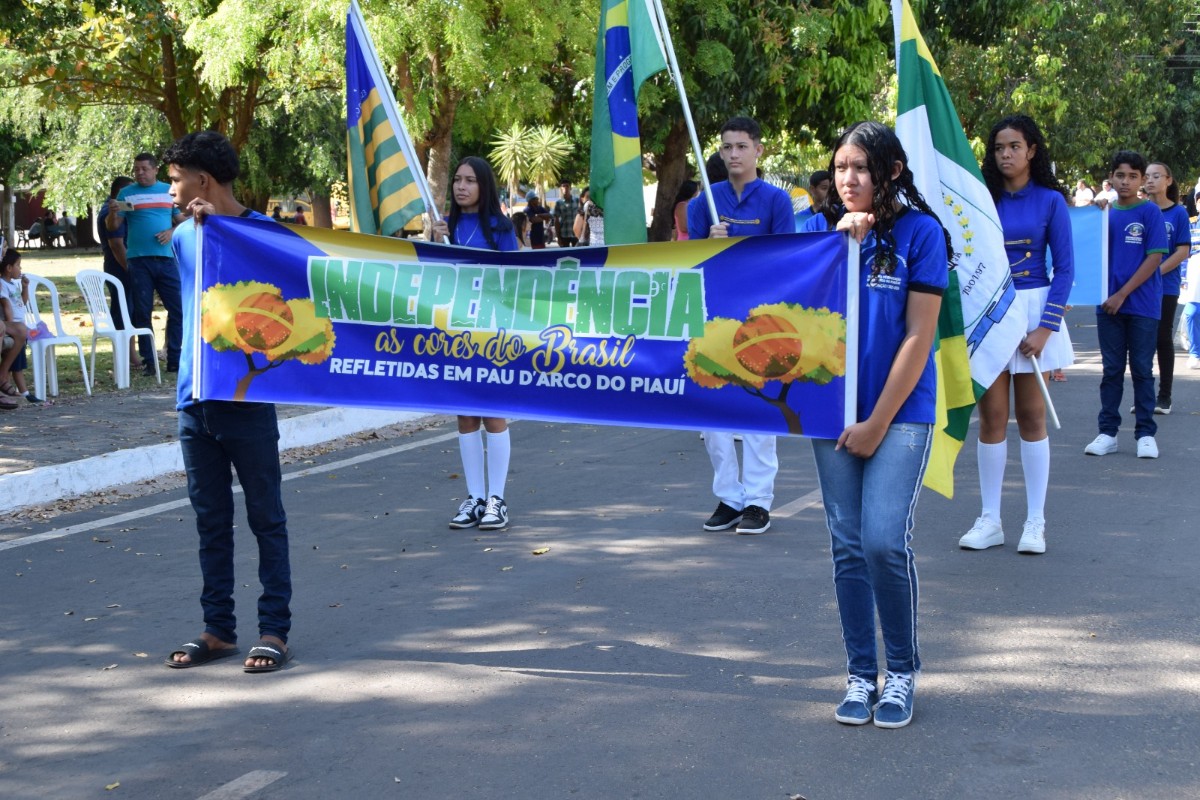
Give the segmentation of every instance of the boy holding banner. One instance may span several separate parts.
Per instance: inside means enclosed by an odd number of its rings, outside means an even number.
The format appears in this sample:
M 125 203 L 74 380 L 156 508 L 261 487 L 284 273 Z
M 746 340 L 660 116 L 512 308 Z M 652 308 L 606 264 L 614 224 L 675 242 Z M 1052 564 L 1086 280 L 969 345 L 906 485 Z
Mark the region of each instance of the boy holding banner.
M 757 178 L 757 162 L 763 153 L 761 127 L 748 117 L 733 117 L 722 126 L 720 156 L 728 171 L 728 179 L 712 185 L 712 193 L 719 219 L 713 220 L 703 193 L 688 204 L 687 225 L 690 239 L 721 238 L 794 232 L 794 220 L 791 201 L 786 192 Z M 726 530 L 735 526 L 738 534 L 759 534 L 770 528 L 770 510 L 778 466 L 775 435 L 743 434 L 743 465 L 741 481 L 733 433 L 705 431 L 704 442 L 714 469 L 713 491 L 720 500 L 717 508 L 703 526 L 706 531 Z
M 1121 150 L 1113 156 L 1110 179 L 1117 195 L 1110 217 L 1108 243 L 1110 265 L 1109 278 L 1109 296 L 1097 309 L 1098 336 L 1103 366 L 1103 375 L 1100 388 L 1101 408 L 1098 418 L 1099 434 L 1085 448 L 1085 454 L 1101 456 L 1116 452 L 1126 360 L 1129 364 L 1134 387 L 1137 451 L 1138 458 L 1157 458 L 1159 453 L 1155 437 L 1157 426 L 1153 418 L 1154 394 L 1153 362 L 1161 313 L 1162 279 L 1159 269 L 1163 256 L 1168 250 L 1165 220 L 1157 205 L 1136 195 L 1142 185 L 1147 165 L 1144 157 L 1135 151 Z
M 197 228 L 210 215 L 245 217 L 269 222 L 271 218 L 242 206 L 233 196 L 232 185 L 239 172 L 238 153 L 224 136 L 211 130 L 185 135 L 169 148 L 163 159 L 169 166 L 170 194 L 192 217 L 176 228 L 171 243 L 179 266 L 183 300 L 183 340 L 178 380 L 179 438 L 186 472 L 189 497 L 196 515 L 203 588 L 201 599 L 206 631 L 170 653 L 165 664 L 175 669 L 196 666 L 238 653 L 234 610 L 234 513 L 231 467 L 236 470 L 244 494 L 249 526 L 258 543 L 259 576 L 263 589 L 258 601 L 260 644 L 251 648 L 244 663 L 244 672 L 276 672 L 289 660 L 290 600 L 292 592 L 286 515 L 282 504 L 277 419 L 274 404 L 195 400 L 193 396 L 195 339 L 199 334 L 200 320 L 196 318 Z

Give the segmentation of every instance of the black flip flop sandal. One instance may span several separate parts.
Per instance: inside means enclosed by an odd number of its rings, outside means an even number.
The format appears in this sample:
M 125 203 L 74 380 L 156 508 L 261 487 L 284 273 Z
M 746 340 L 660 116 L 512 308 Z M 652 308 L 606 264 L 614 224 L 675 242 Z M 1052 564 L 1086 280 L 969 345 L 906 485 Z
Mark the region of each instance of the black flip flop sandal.
M 274 663 L 264 666 L 244 666 L 244 673 L 262 673 L 278 671 L 291 659 L 292 652 L 290 648 L 283 650 L 271 643 L 260 640 L 260 644 L 251 648 L 246 657 L 247 659 L 258 658 L 267 658 L 272 659 Z
M 238 654 L 239 650 L 235 647 L 218 649 L 211 648 L 202 638 L 196 641 L 185 643 L 172 651 L 164 662 L 167 667 L 178 669 L 188 668 L 198 666 Z M 181 653 L 189 656 L 190 661 L 186 662 L 175 661 L 174 656 Z

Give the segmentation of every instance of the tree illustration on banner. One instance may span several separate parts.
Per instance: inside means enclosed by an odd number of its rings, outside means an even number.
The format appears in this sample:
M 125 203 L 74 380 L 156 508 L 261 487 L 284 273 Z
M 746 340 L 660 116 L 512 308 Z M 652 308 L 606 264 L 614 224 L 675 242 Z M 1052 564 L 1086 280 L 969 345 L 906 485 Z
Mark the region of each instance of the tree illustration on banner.
M 332 353 L 335 337 L 331 320 L 317 317 L 314 304 L 310 299 L 283 300 L 281 290 L 271 284 L 250 281 L 233 284 L 216 284 L 204 292 L 202 300 L 202 337 L 218 352 L 240 351 L 245 354 L 249 372 L 238 382 L 234 400 L 245 400 L 250 384 L 255 377 L 290 360 L 312 365 L 325 361 Z M 256 354 L 265 356 L 267 363 L 261 366 L 255 359 Z
M 798 412 L 787 405 L 787 396 L 793 382 L 802 381 L 822 385 L 845 373 L 846 322 L 843 316 L 826 308 L 815 309 L 788 303 L 774 303 L 753 308 L 745 321 L 717 317 L 706 323 L 703 336 L 692 339 L 684 356 L 684 362 L 689 378 L 702 388 L 719 389 L 733 384 L 778 408 L 784 416 L 789 434 L 803 434 Z M 771 396 L 764 391 L 768 382 L 778 382 L 781 386 L 777 395 Z

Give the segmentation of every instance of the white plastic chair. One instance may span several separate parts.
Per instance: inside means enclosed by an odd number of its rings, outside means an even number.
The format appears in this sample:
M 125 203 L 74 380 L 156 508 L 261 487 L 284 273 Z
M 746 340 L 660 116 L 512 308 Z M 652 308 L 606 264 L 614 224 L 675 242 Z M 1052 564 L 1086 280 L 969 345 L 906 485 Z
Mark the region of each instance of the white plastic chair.
M 130 339 L 140 335 L 150 335 L 152 344 L 152 352 L 158 353 L 151 328 L 133 328 L 125 298 L 123 287 L 119 280 L 99 270 L 81 270 L 76 276 L 76 281 L 82 292 L 93 323 L 93 333 L 91 357 L 92 374 L 95 375 L 95 356 L 97 339 L 108 338 L 113 342 L 114 374 L 117 388 L 128 388 L 130 384 Z M 123 324 L 121 329 L 117 328 L 111 315 L 109 304 L 104 291 L 106 285 L 118 301 Z M 157 356 L 153 359 L 157 383 L 163 383 Z
M 29 280 L 29 300 L 26 306 L 25 322 L 30 332 L 36 331 L 42 321 L 50 331 L 50 336 L 39 336 L 29 339 L 33 364 L 34 396 L 45 399 L 48 385 L 50 396 L 57 396 L 59 392 L 55 348 L 60 345 L 73 345 L 77 350 L 86 393 L 91 396 L 89 372 L 85 363 L 83 349 L 80 337 L 66 334 L 63 327 L 57 289 L 51 281 L 36 275 L 25 273 Z M 43 319 L 38 307 L 37 295 L 39 289 L 45 289 L 49 297 L 53 325 L 49 324 L 49 318 Z

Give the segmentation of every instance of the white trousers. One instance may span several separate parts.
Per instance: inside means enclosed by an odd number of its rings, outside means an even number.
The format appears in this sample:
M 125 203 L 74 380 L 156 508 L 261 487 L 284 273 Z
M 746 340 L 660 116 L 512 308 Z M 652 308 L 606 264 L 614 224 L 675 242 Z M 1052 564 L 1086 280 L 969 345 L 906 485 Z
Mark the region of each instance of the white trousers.
M 739 480 L 739 465 L 733 433 L 706 431 L 704 441 L 714 470 L 713 491 L 720 501 L 739 511 L 750 505 L 756 505 L 770 511 L 774 494 L 774 482 L 778 467 L 776 451 L 776 435 L 743 434 L 743 463 Z

